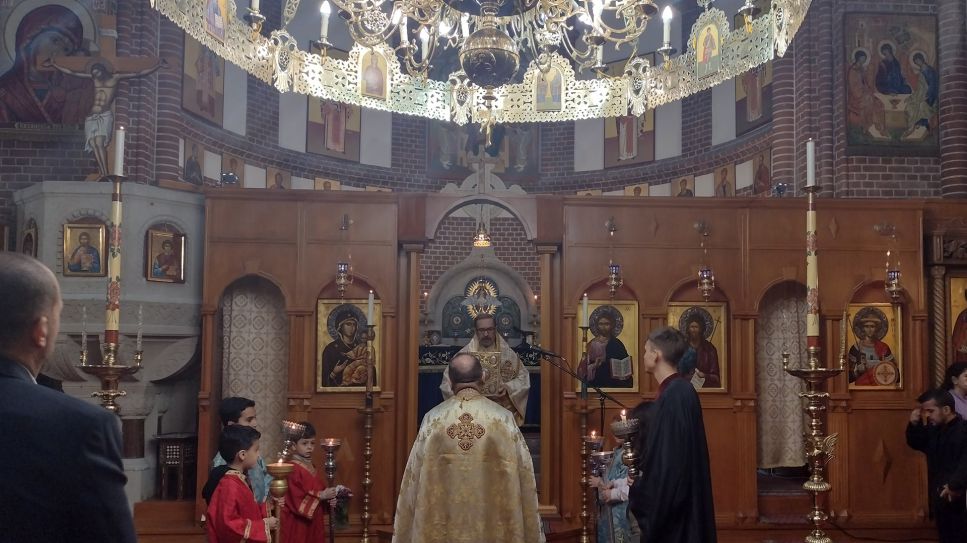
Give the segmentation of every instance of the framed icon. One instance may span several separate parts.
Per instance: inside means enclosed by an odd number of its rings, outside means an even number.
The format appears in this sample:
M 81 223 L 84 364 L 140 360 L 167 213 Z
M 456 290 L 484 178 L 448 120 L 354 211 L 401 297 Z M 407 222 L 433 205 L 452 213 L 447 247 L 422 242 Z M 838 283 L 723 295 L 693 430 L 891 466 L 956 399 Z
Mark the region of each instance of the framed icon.
M 967 362 L 967 277 L 961 276 L 954 276 L 949 278 L 948 293 L 948 322 L 950 338 L 948 360 L 950 364 L 961 362 Z
M 374 391 L 379 391 L 382 375 L 380 354 L 381 336 L 379 330 L 375 330 L 373 338 L 367 338 L 367 300 L 319 299 L 317 305 L 317 391 L 354 392 L 366 391 L 369 362 L 373 364 L 372 386 Z M 373 307 L 373 322 L 378 323 L 381 319 L 381 302 L 376 300 Z
M 72 223 L 63 225 L 64 233 L 63 276 L 90 277 L 105 277 L 107 264 L 104 258 L 106 247 L 106 226 L 101 223 Z
M 727 392 L 728 361 L 727 338 L 727 308 L 725 303 L 712 303 L 702 304 L 674 302 L 669 304 L 668 313 L 668 325 L 679 330 L 685 335 L 690 348 L 679 364 L 679 373 L 690 380 L 698 392 Z
M 168 283 L 185 283 L 184 269 L 185 261 L 185 235 L 174 231 L 159 229 L 149 229 L 145 236 L 145 277 L 148 281 Z
M 901 359 L 902 353 L 900 324 L 901 320 L 900 306 L 885 304 L 852 304 L 848 306 L 849 323 L 853 338 L 847 354 L 849 389 L 879 389 L 896 390 L 902 387 L 902 368 Z
M 23 231 L 20 237 L 20 242 L 17 249 L 22 253 L 36 258 L 38 251 L 38 239 L 37 224 L 35 220 L 32 218 L 27 221 Z
M 582 304 L 578 304 L 577 313 L 581 322 L 587 322 L 589 327 L 588 339 L 585 344 L 582 331 L 578 329 L 576 349 L 580 356 L 577 372 L 579 376 L 587 380 L 589 385 L 599 387 L 603 390 L 625 391 L 638 389 L 637 349 L 638 345 L 638 305 L 636 301 L 588 300 L 588 314 L 584 316 Z M 577 391 L 581 391 L 581 383 L 577 383 Z

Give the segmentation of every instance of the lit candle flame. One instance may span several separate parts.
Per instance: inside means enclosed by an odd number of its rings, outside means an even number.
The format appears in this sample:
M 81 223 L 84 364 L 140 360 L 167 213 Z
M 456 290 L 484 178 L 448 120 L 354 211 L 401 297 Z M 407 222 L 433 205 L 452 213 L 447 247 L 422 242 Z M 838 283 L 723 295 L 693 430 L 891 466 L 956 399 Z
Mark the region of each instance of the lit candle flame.
M 626 410 L 622 409 L 620 414 L 621 420 L 622 422 L 626 422 Z

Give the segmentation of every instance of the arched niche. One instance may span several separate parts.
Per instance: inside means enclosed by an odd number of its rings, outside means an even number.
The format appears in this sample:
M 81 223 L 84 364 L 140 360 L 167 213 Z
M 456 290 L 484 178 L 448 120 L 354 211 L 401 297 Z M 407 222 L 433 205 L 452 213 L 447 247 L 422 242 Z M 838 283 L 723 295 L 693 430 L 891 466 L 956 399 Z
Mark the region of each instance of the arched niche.
M 467 296 L 467 288 L 480 278 L 502 303 L 497 310 L 498 330 L 511 347 L 520 347 L 528 333 L 538 328 L 540 291 L 539 258 L 531 242 L 532 232 L 526 221 L 519 216 L 520 209 L 492 196 L 459 198 L 460 205 L 448 205 L 446 214 L 434 219 L 435 227 L 421 259 L 420 280 L 420 301 L 422 344 L 420 348 L 417 417 L 442 400 L 439 388 L 443 369 L 453 352 L 467 343 L 472 333 L 472 315 L 461 303 Z M 539 363 L 535 360 L 522 359 L 532 380 L 525 419 L 525 428 L 532 424 L 537 435 L 540 418 L 540 396 Z M 485 224 L 491 240 L 491 248 L 473 247 L 473 238 L 481 222 Z M 504 315 L 501 308 L 514 315 Z
M 803 391 L 803 381 L 784 372 L 782 357 L 784 352 L 790 353 L 790 364 L 796 366 L 802 362 L 806 351 L 806 286 L 795 281 L 782 281 L 771 286 L 758 302 L 759 313 L 755 325 L 755 367 L 757 402 L 757 467 L 761 470 L 759 480 L 762 493 L 782 482 L 774 477 L 795 473 L 806 463 L 803 453 L 803 435 L 805 424 L 799 393 Z
M 282 291 L 276 284 L 261 276 L 249 275 L 233 281 L 221 294 L 215 324 L 216 330 L 215 361 L 218 366 L 214 376 L 221 385 L 213 389 L 219 392 L 217 399 L 232 396 L 242 396 L 255 401 L 258 417 L 263 420 L 276 421 L 285 419 L 288 376 L 289 339 L 289 322 L 286 311 L 286 301 Z M 264 424 L 260 427 L 262 448 L 268 457 L 281 449 L 282 438 L 277 424 Z

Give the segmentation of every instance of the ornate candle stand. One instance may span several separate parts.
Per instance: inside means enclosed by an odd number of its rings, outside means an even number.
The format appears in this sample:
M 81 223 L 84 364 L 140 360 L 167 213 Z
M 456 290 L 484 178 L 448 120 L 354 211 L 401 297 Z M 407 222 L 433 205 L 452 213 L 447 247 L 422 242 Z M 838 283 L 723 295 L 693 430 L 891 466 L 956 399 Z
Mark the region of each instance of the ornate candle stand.
M 278 520 L 278 525 L 273 541 L 281 541 L 282 524 L 281 519 L 281 511 L 284 506 L 285 497 L 288 487 L 287 479 L 295 467 L 290 461 L 292 449 L 296 442 L 301 439 L 305 431 L 305 427 L 301 424 L 291 421 L 283 420 L 281 424 L 283 437 L 283 447 L 279 459 L 276 463 L 266 465 L 266 469 L 273 478 L 269 488 L 275 505 L 273 515 Z
M 614 452 L 612 451 L 599 451 L 591 453 L 592 469 L 592 476 L 602 477 L 606 475 L 605 470 L 612 460 Z
M 266 468 L 268 472 L 273 478 L 269 486 L 269 490 L 275 502 L 275 508 L 274 515 L 278 522 L 278 526 L 273 539 L 277 543 L 281 540 L 281 533 L 282 529 L 281 518 L 281 510 L 284 505 L 285 496 L 288 488 L 288 484 L 287 480 L 294 468 L 293 463 L 284 462 L 280 461 L 275 463 L 267 464 Z
M 638 462 L 638 457 L 633 447 L 633 441 L 639 430 L 639 421 L 635 418 L 630 418 L 625 420 L 617 421 L 611 423 L 612 432 L 619 438 L 623 440 L 623 444 L 622 463 L 628 467 L 628 476 L 633 479 L 637 479 L 639 475 Z
M 590 489 L 590 476 L 601 476 L 601 471 L 597 463 L 596 455 L 600 454 L 601 449 L 604 441 L 603 436 L 597 435 L 592 432 L 592 434 L 583 436 L 582 440 L 586 443 L 588 452 L 587 456 L 588 484 L 588 489 Z M 593 519 L 593 525 L 597 525 L 598 520 L 597 515 L 597 507 L 594 507 L 589 513 L 589 520 Z M 594 502 L 597 503 L 597 497 Z
M 820 349 L 814 345 L 807 348 L 808 356 L 808 367 L 789 368 L 790 353 L 786 352 L 782 354 L 784 371 L 806 382 L 807 391 L 799 393 L 800 397 L 808 400 L 804 410 L 809 419 L 809 428 L 805 435 L 804 446 L 810 469 L 810 478 L 803 484 L 803 488 L 813 494 L 813 508 L 806 518 L 813 523 L 813 531 L 803 540 L 807 543 L 833 543 L 820 528 L 822 522 L 828 520 L 828 515 L 820 506 L 820 494 L 831 491 L 831 484 L 824 479 L 825 466 L 834 456 L 837 434 L 825 435 L 825 418 L 829 397 L 829 393 L 822 389 L 825 382 L 843 372 L 845 368 L 845 357 L 840 356 L 840 366 L 836 368 L 820 367 L 819 358 Z
M 362 530 L 361 543 L 370 543 L 369 528 L 371 520 L 371 515 L 369 511 L 370 497 L 370 489 L 372 485 L 371 472 L 371 461 L 373 454 L 372 444 L 374 421 L 374 415 L 377 410 L 374 406 L 373 384 L 374 360 L 372 349 L 372 343 L 375 337 L 375 325 L 367 323 L 367 351 L 368 355 L 367 370 L 367 381 L 365 397 L 365 406 L 358 411 L 364 415 L 364 448 L 363 452 L 364 464 L 364 470 L 362 482 L 363 492 L 362 505 L 363 509 L 361 514 Z
M 581 527 L 580 543 L 590 543 L 590 538 L 588 527 L 590 516 L 587 496 L 590 489 L 590 480 L 588 469 L 589 447 L 586 439 L 588 416 L 589 411 L 587 405 L 587 383 L 581 382 L 580 407 L 574 410 L 580 416 L 580 435 L 582 436 L 580 449 L 581 475 L 580 481 L 582 498 L 580 515 L 582 528 Z M 586 346 L 589 329 L 588 325 L 582 325 L 582 360 L 586 359 L 587 355 Z
M 141 331 L 139 322 L 137 349 L 133 357 L 135 364 L 131 366 L 120 364 L 118 355 L 119 337 L 121 278 L 121 235 L 122 213 L 121 185 L 125 177 L 121 175 L 106 176 L 113 184 L 108 255 L 107 262 L 103 263 L 109 271 L 105 317 L 103 356 L 101 364 L 89 364 L 86 339 L 82 339 L 79 368 L 84 372 L 98 377 L 101 383 L 101 390 L 93 392 L 90 396 L 99 398 L 103 407 L 115 414 L 119 414 L 119 407 L 115 400 L 126 395 L 125 391 L 119 389 L 119 381 L 122 377 L 136 373 L 142 368 L 143 352 L 141 348 Z
M 341 440 L 334 438 L 326 438 L 320 442 L 320 447 L 324 449 L 326 454 L 324 465 L 324 471 L 326 475 L 327 487 L 333 486 L 335 478 L 336 467 L 335 456 L 341 445 Z
M 87 359 L 87 354 L 85 350 L 82 354 L 81 363 L 78 367 L 84 372 L 98 377 L 101 383 L 101 390 L 92 392 L 90 396 L 99 398 L 102 406 L 116 415 L 120 415 L 120 408 L 116 402 L 116 398 L 126 396 L 126 391 L 119 389 L 119 380 L 126 375 L 132 375 L 140 370 L 142 366 L 143 354 L 139 351 L 134 355 L 135 365 L 131 366 L 117 364 L 114 357 L 115 363 L 109 363 L 91 365 L 86 363 Z M 105 363 L 108 357 L 105 356 Z
M 341 445 L 341 440 L 334 438 L 326 438 L 320 442 L 320 446 L 325 450 L 326 456 L 324 464 L 324 469 L 326 476 L 327 488 L 331 488 L 334 484 L 336 468 L 335 455 Z M 331 507 L 329 510 L 329 523 L 328 538 L 331 543 L 335 541 L 335 534 L 334 511 Z

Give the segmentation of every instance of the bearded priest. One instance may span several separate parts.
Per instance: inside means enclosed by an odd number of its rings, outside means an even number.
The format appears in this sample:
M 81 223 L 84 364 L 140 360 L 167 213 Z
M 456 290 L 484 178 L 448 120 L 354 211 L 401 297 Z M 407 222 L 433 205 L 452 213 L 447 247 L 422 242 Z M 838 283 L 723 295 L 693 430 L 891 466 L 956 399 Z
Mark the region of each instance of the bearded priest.
M 524 422 L 530 385 L 529 374 L 517 355 L 496 331 L 496 322 L 494 316 L 486 313 L 481 313 L 474 318 L 475 335 L 459 353 L 470 353 L 478 358 L 484 370 L 484 381 L 481 392 L 488 398 L 504 407 L 511 412 L 518 426 Z M 444 400 L 451 398 L 454 393 L 448 372 L 443 372 L 443 378 L 440 387 Z

